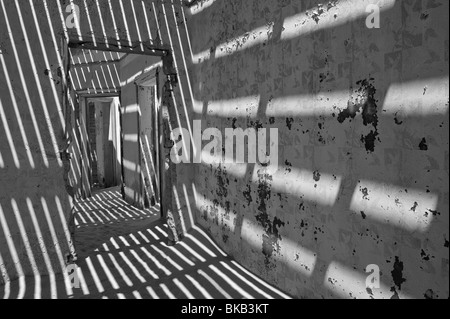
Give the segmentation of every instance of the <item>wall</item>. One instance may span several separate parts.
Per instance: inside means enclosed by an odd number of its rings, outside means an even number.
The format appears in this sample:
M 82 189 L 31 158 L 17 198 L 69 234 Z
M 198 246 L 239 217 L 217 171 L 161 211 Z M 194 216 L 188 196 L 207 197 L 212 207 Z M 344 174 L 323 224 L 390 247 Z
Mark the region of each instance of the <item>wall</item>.
M 207 229 L 224 249 L 245 266 L 275 285 L 300 298 L 445 298 L 449 297 L 448 142 L 448 1 L 385 1 L 381 9 L 381 29 L 369 29 L 365 27 L 367 1 L 295 1 L 286 0 L 204 1 L 187 11 L 167 4 L 160 9 L 166 16 L 166 25 L 161 24 L 162 40 L 171 43 L 180 80 L 175 92 L 181 127 L 186 128 L 200 118 L 204 127 L 231 128 L 279 128 L 279 170 L 269 174 L 263 167 L 251 164 L 233 165 L 180 164 L 177 168 L 176 190 L 185 208 L 185 217 L 192 208 L 198 223 Z M 381 270 L 381 289 L 366 289 L 366 266 L 376 264 Z
M 1 0 L 0 5 L 0 255 L 0 283 L 28 275 L 36 277 L 54 272 L 61 272 L 70 256 L 71 250 L 71 241 L 67 226 L 71 216 L 71 197 L 72 189 L 68 186 L 70 165 L 68 160 L 61 161 L 61 152 L 66 152 L 68 145 L 64 133 L 71 132 L 63 113 L 65 106 L 62 90 L 65 83 L 61 40 L 52 37 L 63 33 L 62 25 L 58 26 L 59 11 L 56 5 L 44 6 L 44 1 L 40 2 L 7 1 Z M 21 286 L 20 295 L 25 287 Z

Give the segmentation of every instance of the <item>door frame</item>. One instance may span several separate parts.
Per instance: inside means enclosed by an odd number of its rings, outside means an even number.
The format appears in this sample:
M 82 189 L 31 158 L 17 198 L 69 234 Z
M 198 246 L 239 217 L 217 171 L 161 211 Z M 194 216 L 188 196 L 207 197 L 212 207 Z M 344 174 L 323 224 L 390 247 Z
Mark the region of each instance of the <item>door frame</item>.
M 158 180 L 158 185 L 159 190 L 158 192 L 161 217 L 163 217 L 163 194 L 162 194 L 164 182 L 164 164 L 163 160 L 164 156 L 161 150 L 163 150 L 163 144 L 161 128 L 161 79 L 162 62 L 160 62 L 147 69 L 133 80 L 136 87 L 136 97 L 137 103 L 140 107 L 139 100 L 139 88 L 143 86 L 144 83 L 152 82 L 155 87 L 156 100 L 155 103 L 156 113 L 155 111 L 156 116 L 153 120 L 152 126 L 154 124 L 156 136 L 158 141 L 155 146 L 156 159 L 156 168 Z M 141 139 L 140 128 L 141 126 L 140 119 L 138 125 L 139 127 L 138 142 L 141 146 Z M 142 178 L 141 180 L 141 192 L 143 193 L 145 185 L 142 184 Z M 142 158 L 141 148 L 139 145 L 139 157 Z

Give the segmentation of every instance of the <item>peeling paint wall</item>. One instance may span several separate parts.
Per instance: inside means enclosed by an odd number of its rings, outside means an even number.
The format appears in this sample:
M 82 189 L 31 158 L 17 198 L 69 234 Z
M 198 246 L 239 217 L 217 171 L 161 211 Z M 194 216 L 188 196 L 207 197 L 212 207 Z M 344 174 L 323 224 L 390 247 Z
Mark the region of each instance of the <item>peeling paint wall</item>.
M 195 165 L 194 192 L 196 199 L 196 220 L 209 231 L 223 248 L 240 262 L 275 285 L 300 298 L 448 298 L 449 251 L 448 186 L 449 160 L 448 83 L 448 1 L 385 1 L 381 9 L 380 29 L 369 29 L 365 26 L 367 5 L 372 2 L 359 0 L 309 1 L 278 0 L 220 1 L 202 1 L 190 10 L 166 8 L 169 23 L 175 20 L 179 30 L 170 32 L 180 75 L 180 89 L 184 94 L 179 109 L 186 103 L 190 120 L 201 119 L 204 127 L 227 128 L 279 128 L 279 171 L 269 174 L 261 166 L 250 164 Z M 366 289 L 366 267 L 377 264 L 381 271 L 381 289 Z M 178 167 L 180 179 L 189 164 Z

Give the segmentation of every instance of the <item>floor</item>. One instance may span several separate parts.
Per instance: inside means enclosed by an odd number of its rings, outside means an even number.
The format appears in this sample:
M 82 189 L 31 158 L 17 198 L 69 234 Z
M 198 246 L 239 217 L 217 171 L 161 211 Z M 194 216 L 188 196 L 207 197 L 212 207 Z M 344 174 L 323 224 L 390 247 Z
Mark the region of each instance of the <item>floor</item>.
M 173 247 L 169 247 L 165 244 L 166 226 L 161 222 L 158 207 L 148 210 L 139 210 L 122 201 L 119 189 L 110 189 L 96 193 L 91 199 L 77 203 L 75 244 L 79 259 L 71 272 L 71 281 L 61 275 L 43 278 L 24 278 L 0 288 L 0 297 L 13 298 L 21 297 L 28 298 L 56 298 L 65 299 L 69 298 L 80 299 L 84 298 L 113 299 L 281 299 L 289 297 L 248 271 L 225 254 L 202 229 L 198 228 L 190 232 L 182 242 Z

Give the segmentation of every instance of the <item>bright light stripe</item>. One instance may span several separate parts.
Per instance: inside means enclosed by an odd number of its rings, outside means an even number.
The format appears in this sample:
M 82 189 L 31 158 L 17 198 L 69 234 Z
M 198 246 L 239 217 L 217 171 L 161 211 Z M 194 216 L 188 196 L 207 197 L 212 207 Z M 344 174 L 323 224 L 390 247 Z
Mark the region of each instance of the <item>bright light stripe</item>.
M 151 248 L 157 252 L 158 256 L 160 256 L 164 259 L 166 260 L 171 264 L 179 271 L 183 271 L 183 267 L 182 267 L 177 263 L 170 257 L 167 255 L 162 251 L 155 246 L 153 245 L 151 245 Z
M 404 118 L 410 116 L 423 117 L 435 115 L 440 115 L 444 116 L 449 112 L 448 98 L 449 97 L 441 93 L 449 90 L 449 78 L 448 75 L 443 77 L 436 77 L 423 80 L 410 81 L 399 83 L 393 83 L 390 85 L 385 97 L 383 107 L 383 111 L 386 115 L 390 115 L 394 118 L 398 112 Z M 423 94 L 424 90 L 424 81 L 426 82 L 427 90 L 425 95 Z
M 183 284 L 182 282 L 177 279 L 174 279 L 173 281 L 176 286 L 186 295 L 187 299 L 191 299 L 189 300 L 195 299 L 195 298 L 190 292 Z
M 147 244 L 150 243 L 150 242 L 146 236 L 140 231 L 138 233 Z
M 59 155 L 58 145 L 48 109 L 47 108 L 47 104 L 38 74 L 37 68 L 35 63 L 33 51 L 32 51 L 28 35 L 20 9 L 18 2 L 18 0 L 16 0 L 15 3 L 18 11 L 18 15 L 20 24 L 24 37 L 26 47 L 34 78 L 38 93 L 40 99 L 41 105 L 49 132 L 55 156 L 60 167 L 62 167 L 62 161 Z M 3 0 L 1 0 L 3 7 Z
M 192 267 L 195 266 L 195 263 L 194 263 L 190 260 L 174 247 L 168 246 L 164 243 L 161 243 L 161 244 L 164 248 L 169 249 L 190 266 Z
M 84 223 L 82 224 L 87 224 L 87 222 L 81 213 L 82 212 L 76 212 L 76 217 L 77 217 Z
M 130 2 L 133 14 L 133 15 L 135 22 L 136 29 L 137 31 L 138 39 L 140 43 L 141 50 L 144 52 L 144 47 L 142 41 L 141 33 L 140 32 L 138 19 L 136 13 L 135 7 L 134 4 L 134 0 L 131 0 Z M 123 11 L 124 17 L 126 16 L 125 13 L 125 11 Z M 122 0 L 120 0 L 121 2 L 121 7 L 122 5 Z M 130 42 L 131 44 L 131 39 Z M 126 20 L 125 21 L 126 23 Z
M 55 0 L 55 1 L 57 5 L 60 16 L 61 21 L 60 21 L 63 28 L 64 34 L 65 39 L 69 39 L 69 36 L 68 31 L 66 25 L 66 20 L 64 16 L 64 13 L 61 6 L 61 2 L 59 0 Z M 44 0 L 46 8 L 48 8 L 47 2 L 48 1 Z M 47 15 L 48 19 L 50 19 L 49 16 L 50 15 Z M 50 27 L 50 29 L 53 29 L 53 27 Z
M 146 288 L 148 292 L 153 299 L 160 299 L 153 289 L 150 287 L 148 287 Z
M 83 205 L 80 201 L 78 204 L 78 206 L 82 211 L 82 213 L 83 211 L 89 220 L 90 218 L 90 221 L 94 224 L 96 223 L 92 217 L 91 218 L 90 213 L 85 210 L 82 206 Z M 88 206 L 89 211 L 91 210 Z
M 139 300 L 143 299 L 139 292 L 137 291 L 133 291 L 133 294 L 135 298 Z
M 1 150 L 0 153 L 0 168 L 4 168 L 5 167 L 3 157 L 1 153 Z
M 87 257 L 86 260 L 86 264 L 87 264 L 92 277 L 99 293 L 103 293 L 105 290 L 101 282 L 90 258 L 91 257 Z
M 198 270 L 198 274 L 199 274 L 205 278 L 213 287 L 227 299 L 233 299 L 217 282 L 206 273 L 202 270 Z
M 124 294 L 120 293 L 118 294 L 117 295 L 118 299 L 121 300 L 126 300 L 126 298 Z
M 200 283 L 189 275 L 186 275 L 186 277 L 194 286 L 203 296 L 204 298 L 209 299 L 214 299 Z
M 81 32 L 81 27 L 79 23 L 80 20 L 81 22 L 81 17 L 82 16 L 78 17 L 78 13 L 76 9 L 75 4 L 73 0 L 70 0 L 70 4 L 73 16 L 74 16 L 75 27 L 77 31 L 78 37 L 80 41 L 83 41 L 83 38 Z M 81 11 L 80 12 L 81 14 Z
M 133 264 L 127 257 L 124 253 L 125 252 L 119 252 L 119 254 L 121 257 L 125 262 L 131 270 L 136 277 L 141 283 L 145 283 L 146 281 L 142 275 L 139 272 Z
M 94 46 L 97 46 L 96 38 L 95 35 L 91 18 L 88 5 L 86 0 L 83 0 L 87 18 L 88 18 L 88 23 L 90 30 L 90 31 L 92 35 L 92 39 Z
M 216 47 L 213 57 L 217 59 L 226 57 L 239 52 L 247 50 L 255 46 L 265 43 L 269 41 L 271 35 L 274 31 L 274 24 L 272 21 L 271 23 L 261 27 L 255 29 L 240 36 L 231 39 L 227 39 L 227 42 L 221 44 Z M 194 55 L 192 61 L 194 64 L 198 64 L 210 59 L 211 59 L 211 53 L 209 49 Z
M 119 239 L 124 243 L 126 247 L 130 247 L 131 246 L 128 242 L 123 236 L 119 236 Z
M 160 286 L 164 293 L 171 299 L 176 299 L 176 298 L 170 291 L 165 284 L 160 284 Z
M 95 204 L 97 204 L 99 209 L 97 210 L 99 214 L 102 214 L 107 220 L 108 221 L 112 221 L 113 219 L 117 220 L 117 218 L 108 211 L 108 209 L 101 204 L 101 201 L 99 201 Z M 108 216 L 108 214 L 111 217 L 110 219 Z
M 137 78 L 157 68 L 159 68 L 163 66 L 162 62 L 158 62 L 158 63 L 153 64 L 138 72 L 128 78 L 128 79 L 123 81 L 119 80 L 120 84 L 122 87 L 133 83 L 137 80 Z M 126 106 L 121 109 L 127 108 L 131 107 L 130 106 Z M 122 68 L 126 67 L 126 65 L 124 66 L 122 66 Z M 114 64 L 114 67 L 116 67 L 116 64 Z M 116 71 L 117 73 L 117 68 Z
M 137 239 L 133 234 L 130 234 L 129 237 L 138 245 L 140 245 L 140 243 Z
M 255 285 L 237 272 L 224 262 L 221 262 L 219 263 L 234 275 L 249 286 L 255 291 L 261 295 L 266 299 L 274 299 L 273 297 L 262 290 Z
M 15 165 L 17 169 L 20 169 L 20 163 L 15 147 L 12 137 L 8 122 L 7 120 L 1 99 L 0 100 L 0 115 L 7 138 L 10 148 Z
M 113 288 L 113 289 L 117 290 L 120 289 L 120 288 L 117 282 L 106 264 L 102 256 L 101 255 L 97 255 L 97 257 L 101 266 L 107 277 Z
M 185 70 L 188 70 L 188 65 L 187 65 L 185 57 L 183 44 L 181 40 L 180 30 L 179 26 L 175 28 L 176 30 L 181 53 L 180 55 L 182 59 L 184 66 Z M 193 93 L 191 81 L 189 75 L 188 75 L 184 77 L 186 78 L 189 94 L 189 95 L 192 105 L 196 104 L 195 103 L 194 95 Z M 177 22 L 175 8 L 173 1 L 172 3 L 172 7 L 174 22 L 173 20 L 173 25 L 177 26 Z M 184 103 L 184 108 L 186 119 L 189 119 L 189 113 L 186 103 Z M 182 95 L 183 101 L 184 102 L 185 102 L 184 97 L 184 91 L 180 83 L 180 91 Z M 192 132 L 191 121 L 189 120 L 187 122 L 189 131 Z M 195 145 L 193 143 L 193 150 L 194 154 L 201 151 L 202 150 L 197 150 Z M 177 63 L 176 59 L 174 59 L 176 64 Z M 164 5 L 163 8 L 164 10 Z
M 128 26 L 128 22 L 126 17 L 125 10 L 123 4 L 123 0 L 119 0 L 120 8 L 122 12 L 122 14 L 125 30 L 129 45 L 129 47 L 132 47 L 132 43 L 130 33 Z
M 220 277 L 237 292 L 242 295 L 245 299 L 254 299 L 254 297 L 250 295 L 250 294 L 240 287 L 234 282 L 226 275 L 222 272 L 216 267 L 214 265 L 210 265 L 209 268 L 210 269 L 213 271 Z
M 365 299 L 370 299 L 371 295 L 367 292 L 366 281 L 368 277 L 369 273 L 360 272 L 349 268 L 338 262 L 332 262 L 329 266 L 326 272 L 323 284 L 328 290 L 342 298 L 350 299 L 354 298 Z M 373 296 L 372 297 L 376 299 L 386 299 L 386 296 L 392 296 L 393 294 L 391 288 L 381 282 L 380 285 L 380 289 L 372 289 Z M 401 291 L 397 291 L 401 299 L 413 299 Z
M 51 70 L 51 68 L 48 57 L 45 45 L 43 39 L 40 26 L 37 17 L 35 7 L 33 0 L 30 0 L 30 5 L 32 12 L 33 18 L 37 32 L 39 41 L 41 47 L 45 65 L 47 70 Z M 60 123 L 64 132 L 65 130 L 65 121 L 60 99 L 59 93 L 57 92 L 56 85 L 54 81 L 50 76 L 48 79 L 53 95 L 57 109 L 57 113 L 59 114 Z M 62 73 L 62 80 L 65 84 L 65 66 L 62 65 L 59 55 L 58 48 L 55 52 L 58 58 L 58 62 Z M 19 7 L 17 0 L 16 2 L 17 6 Z
M 20 288 L 17 299 L 23 299 L 25 293 L 26 287 L 24 278 L 24 274 L 20 259 L 14 244 L 13 237 L 11 233 L 5 217 L 2 205 L 0 203 L 0 224 L 3 230 L 3 233 L 11 256 L 14 263 L 15 268 L 20 281 Z
M 145 255 L 160 269 L 168 276 L 170 276 L 172 273 L 157 260 L 153 255 L 149 253 L 145 247 L 141 247 L 141 251 L 144 252 Z
M 151 269 L 140 257 L 134 250 L 130 250 L 131 253 L 134 257 L 142 266 L 146 271 L 153 279 L 158 280 L 159 278 L 159 276 L 152 270 Z
M 178 244 L 182 246 L 187 250 L 194 256 L 202 262 L 206 262 L 206 259 L 205 259 L 201 256 L 194 250 L 186 244 L 183 242 L 179 242 Z M 163 234 L 163 236 L 167 237 L 168 235 L 168 234 L 157 226 L 158 227 L 155 227 L 159 232 Z
M 160 39 L 161 43 L 162 44 L 164 45 L 163 37 L 162 36 L 159 21 L 159 16 L 157 14 L 158 11 L 156 9 L 155 4 L 156 3 L 152 2 L 153 10 L 157 27 L 158 34 L 157 38 Z
M 144 1 L 141 1 L 142 7 L 142 12 L 144 13 L 146 24 L 147 29 L 149 38 L 150 41 L 153 42 L 152 36 L 150 28 L 149 21 L 147 13 L 147 9 L 145 5 Z
M 108 246 L 106 246 L 108 245 L 104 243 L 102 246 L 104 250 L 104 251 L 109 252 L 110 250 Z
M 305 94 L 275 97 L 267 106 L 266 111 L 266 116 L 279 118 L 284 117 L 291 117 L 301 116 L 310 117 L 321 116 L 331 117 L 331 114 L 342 111 L 348 107 L 349 94 L 348 90 L 334 90 L 330 92 L 323 92 L 316 94 Z M 237 114 L 244 118 L 246 117 L 241 114 Z M 336 105 L 339 109 L 335 109 Z
M 141 172 L 141 170 L 140 165 L 137 164 L 128 160 L 124 159 L 123 162 L 123 166 L 131 171 L 136 171 L 139 175 Z
M 31 168 L 35 168 L 35 164 L 31 152 L 30 146 L 28 140 L 22 120 L 22 116 L 21 116 L 17 102 L 12 84 L 6 64 L 4 58 L 3 54 L 0 54 L 0 59 L 2 67 L 3 68 L 6 81 L 15 114 L 19 127 L 20 132 Z M 22 84 L 24 84 L 23 78 L 22 69 L 20 65 L 20 61 L 18 60 L 18 56 L 15 55 L 17 63 Z M 6 24 L 7 22 L 8 32 L 11 32 L 9 21 L 5 16 Z M 4 112 L 0 100 L 0 111 L 3 117 Z M 15 54 L 17 53 L 16 48 L 14 42 L 12 43 L 13 50 Z M 25 83 L 24 89 L 25 95 L 28 96 L 27 88 Z M 9 33 L 9 37 L 11 37 L 11 41 L 14 41 L 12 34 L 13 33 Z M 34 112 L 30 112 L 30 115 L 34 116 Z M 9 130 L 6 124 L 4 129 Z M 40 135 L 37 135 L 39 140 Z M 2 4 L 3 7 L 3 1 Z M 48 162 L 47 165 L 48 168 Z
M 362 180 L 357 185 L 353 194 L 350 209 L 359 215 L 363 211 L 369 218 L 392 226 L 402 228 L 414 232 L 426 232 L 430 226 L 433 220 L 433 211 L 437 208 L 438 202 L 438 195 L 419 190 L 410 189 L 406 192 L 404 188 L 389 184 L 383 184 L 370 181 Z M 369 196 L 365 196 L 362 191 L 367 189 Z M 417 207 L 413 208 L 417 202 Z M 398 198 L 399 204 L 396 201 Z M 428 215 L 424 214 L 428 212 Z
M 189 200 L 189 196 L 188 196 L 186 184 L 183 183 L 183 188 L 184 198 L 186 202 L 187 206 L 187 210 L 190 224 L 190 228 L 194 227 L 195 226 L 194 215 L 191 208 L 191 204 Z
M 292 195 L 298 198 L 304 198 L 318 203 L 324 206 L 333 207 L 337 200 L 341 188 L 342 176 L 335 176 L 321 172 L 321 176 L 320 181 L 315 181 L 314 176 L 314 172 L 307 170 L 292 167 L 290 173 L 286 174 L 284 168 L 280 169 L 272 175 L 273 179 L 271 183 L 273 189 L 280 193 Z M 258 172 L 265 169 L 259 165 L 255 165 L 252 180 L 253 184 L 258 184 L 259 182 Z
M 10 279 L 5 266 L 4 261 L 0 252 L 0 270 L 4 283 L 4 294 L 2 298 L 3 299 L 9 299 L 10 293 L 11 293 L 10 286 Z
M 37 264 L 30 243 L 21 215 L 19 208 L 15 199 L 11 199 L 11 204 L 12 208 L 19 230 L 25 249 L 29 261 L 34 275 L 35 281 L 35 286 L 34 299 L 41 299 L 41 279 Z
M 141 138 L 140 143 L 141 148 L 143 156 L 142 156 L 146 173 L 149 179 L 151 178 L 150 170 L 148 164 L 147 157 L 144 146 Z M 157 196 L 153 187 L 153 183 L 150 183 L 150 186 L 153 198 Z M 152 153 L 150 148 L 147 148 L 150 159 L 152 157 Z M 145 192 L 148 193 L 147 189 L 147 187 L 145 187 Z M 145 138 L 147 138 L 147 135 L 145 135 Z M 150 197 L 149 194 L 146 195 Z M 142 176 L 143 178 L 145 177 L 143 176 Z M 145 184 L 146 183 L 142 184 L 145 185 Z
M 119 250 L 120 248 L 120 247 L 117 243 L 114 238 L 112 238 L 111 236 L 110 241 L 113 245 L 115 248 L 115 249 Z
M 139 138 L 138 134 L 124 134 L 123 139 L 124 141 L 129 142 L 136 142 L 136 144 L 139 140 Z
M 90 210 L 90 214 L 94 215 L 100 222 L 104 224 L 105 223 L 101 217 L 99 216 L 100 214 L 99 209 L 93 204 L 92 203 L 88 204 L 88 202 L 86 202 L 84 203 L 87 208 L 88 206 Z
M 147 232 L 156 240 L 160 240 L 160 239 L 152 230 L 148 229 Z
M 198 3 L 190 8 L 191 15 L 195 15 L 202 12 L 204 10 L 213 5 L 217 0 L 205 0 L 200 3 Z
M 77 267 L 77 272 L 81 288 L 85 296 L 90 294 L 89 290 L 87 285 L 81 268 L 79 267 Z
M 102 13 L 102 11 L 100 7 L 99 0 L 95 0 L 96 2 L 97 9 L 99 18 L 100 18 L 100 22 L 105 43 L 107 48 L 109 48 L 109 45 L 106 33 L 105 26 L 103 18 L 101 11 Z
M 50 275 L 50 284 L 51 296 L 53 299 L 57 299 L 57 289 L 54 275 L 54 271 L 49 256 L 43 237 L 36 215 L 31 199 L 27 198 L 26 200 L 28 209 L 37 238 L 47 270 Z
M 186 34 L 186 41 L 187 41 L 190 54 L 191 60 L 193 60 L 193 54 L 192 47 L 191 43 L 190 36 L 188 28 L 183 28 Z M 182 17 L 183 15 L 183 21 L 187 21 L 187 19 L 185 13 L 185 8 L 183 7 L 181 7 Z
M 293 299 L 279 290 L 273 287 L 266 282 L 262 280 L 246 269 L 235 261 L 231 261 L 232 264 L 247 275 L 248 276 L 250 276 L 253 280 L 257 281 L 257 282 L 278 295 L 282 298 L 285 299 Z
M 175 49 L 172 38 L 168 20 L 167 15 L 164 4 L 161 5 L 163 12 L 164 17 L 167 30 L 167 34 L 169 39 L 170 45 L 172 49 L 174 57 L 173 62 L 174 60 L 174 67 L 178 74 L 180 74 L 180 70 L 177 62 L 177 58 L 175 55 Z M 179 83 L 180 92 L 181 96 L 181 102 L 183 105 L 185 116 L 188 131 L 192 140 L 194 140 L 192 131 L 193 132 L 189 118 L 190 118 L 188 113 L 183 86 Z M 175 109 L 177 116 L 177 122 L 180 128 L 181 126 L 182 128 L 180 116 L 177 107 Z M 171 90 L 171 96 L 173 100 L 175 105 L 178 105 L 175 95 Z M 183 145 L 187 148 L 185 143 L 185 139 L 182 140 Z M 194 154 L 196 153 L 196 149 L 194 145 L 192 145 L 194 150 Z
M 53 223 L 53 222 L 46 200 L 42 196 L 41 202 L 49 230 L 52 238 L 53 244 L 61 269 L 63 272 L 66 290 L 68 296 L 72 296 L 73 292 L 71 284 L 70 279 L 67 272 L 65 271 L 66 267 L 64 259 L 59 242 Z
M 177 185 L 173 185 L 172 189 L 173 195 L 174 200 L 175 198 L 176 210 L 176 211 L 181 212 L 182 210 L 181 204 L 180 204 L 178 192 L 177 187 Z M 180 213 L 178 213 L 180 222 L 181 224 L 183 235 L 185 235 L 187 234 L 187 230 L 184 219 L 183 215 Z
M 68 222 L 64 214 L 64 213 L 61 202 L 58 196 L 55 196 L 55 200 L 60 219 L 66 239 L 68 247 L 69 247 L 71 253 L 73 254 L 75 253 L 75 249 L 73 245 L 72 237 L 70 231 L 68 227 Z M 72 213 L 71 211 L 70 214 Z
M 357 0 L 349 0 L 345 1 L 340 1 L 338 6 L 336 8 L 332 8 L 325 14 L 321 15 L 320 23 L 318 23 L 308 15 L 308 12 L 303 12 L 297 15 L 285 19 L 283 25 L 283 30 L 281 36 L 281 40 L 284 41 L 296 38 L 317 32 L 324 29 L 335 29 L 343 25 L 350 24 L 357 19 L 369 16 L 366 12 L 368 2 Z M 381 11 L 385 11 L 391 8 L 395 5 L 396 0 L 385 0 L 380 6 Z M 309 11 L 318 10 L 318 8 L 309 10 Z M 333 15 L 337 13 L 337 18 Z
M 120 35 L 119 37 L 118 29 L 115 18 L 114 13 L 114 11 L 112 5 L 111 0 L 108 0 L 110 11 L 110 13 L 112 18 L 114 29 L 116 35 L 116 39 L 118 44 L 119 49 L 123 48 L 122 47 L 120 40 Z

